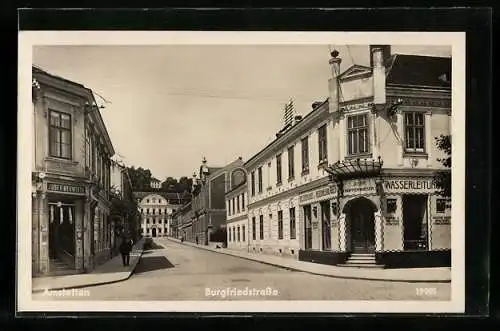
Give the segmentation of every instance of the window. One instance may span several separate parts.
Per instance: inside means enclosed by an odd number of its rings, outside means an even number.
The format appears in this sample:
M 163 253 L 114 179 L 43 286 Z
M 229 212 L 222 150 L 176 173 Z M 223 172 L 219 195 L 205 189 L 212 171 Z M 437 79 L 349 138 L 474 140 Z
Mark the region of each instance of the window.
M 231 228 L 229 228 L 228 235 L 228 241 L 231 241 Z
M 67 159 L 71 159 L 72 155 L 71 150 L 72 144 L 71 133 L 72 135 L 71 126 L 71 115 L 50 110 L 50 115 L 49 138 L 50 142 L 50 156 Z
M 405 126 L 406 148 L 406 152 L 424 152 L 424 139 L 425 135 L 424 114 L 423 112 L 405 112 Z
M 232 211 L 234 215 L 235 212 L 235 199 L 233 196 L 232 201 Z
M 282 183 L 282 171 L 281 158 L 281 154 L 279 154 L 276 156 L 276 160 L 277 178 L 277 183 L 278 185 Z
M 85 153 L 86 162 L 85 164 L 88 169 L 92 168 L 91 167 L 91 150 L 90 133 L 88 129 L 86 129 L 85 132 L 85 144 L 86 142 L 85 149 Z
M 436 213 L 445 213 L 446 209 L 446 199 L 436 199 Z
M 152 212 L 152 214 L 155 215 L 155 211 L 156 211 L 153 207 Z
M 283 212 L 284 211 L 280 210 L 278 212 L 278 239 L 283 239 Z
M 260 234 L 259 232 L 260 237 L 259 235 L 260 240 L 263 240 L 264 238 L 264 232 L 263 215 L 260 215 L 259 218 Z
M 160 205 L 162 202 L 162 200 L 160 198 L 159 201 Z
M 268 167 L 267 170 L 267 189 L 270 190 L 272 186 L 271 179 L 271 162 L 268 162 L 267 167 Z
M 386 206 L 387 204 L 387 213 L 391 213 L 389 214 L 395 213 L 397 208 L 397 204 L 396 199 L 387 199 Z
M 144 209 L 142 207 L 141 209 L 141 213 L 143 214 L 144 213 Z
M 237 213 L 240 213 L 240 196 L 237 196 L 236 199 L 237 209 Z
M 245 242 L 246 240 L 246 228 L 244 224 L 242 227 L 242 241 Z
M 227 209 L 228 213 L 228 216 L 231 216 L 231 210 L 230 206 L 231 208 L 230 200 L 226 200 Z
M 148 209 L 146 210 L 148 215 L 150 212 L 149 208 L 146 208 Z
M 241 238 L 240 237 L 240 226 L 238 226 L 237 229 L 237 240 L 239 243 Z
M 158 209 L 159 215 L 163 214 L 162 213 L 162 210 L 160 209 Z
M 150 200 L 148 199 L 147 198 L 146 203 L 148 203 L 149 205 Z
M 308 141 L 308 137 L 301 139 L 302 164 L 302 171 L 303 173 L 307 173 L 309 170 L 309 152 Z
M 319 163 L 327 162 L 328 157 L 327 154 L 327 135 L 326 124 L 324 125 L 318 129 L 318 143 L 319 159 Z
M 245 211 L 245 195 L 243 192 L 241 196 L 242 198 L 242 211 Z
M 233 241 L 236 241 L 236 227 L 234 227 L 232 228 L 233 234 Z
M 288 148 L 288 174 L 289 180 L 293 179 L 294 177 L 294 146 L 292 146 Z
M 256 218 L 254 217 L 252 217 L 252 240 L 256 240 Z
M 153 224 L 156 224 L 156 218 L 153 218 L 152 221 Z
M 251 173 L 251 193 L 253 197 L 255 194 L 255 173 L 253 170 Z
M 323 243 L 323 250 L 330 250 L 331 248 L 331 232 L 330 205 L 328 201 L 325 201 L 320 203 L 321 209 L 321 215 L 323 227 L 322 235 Z
M 150 219 L 146 219 L 146 223 L 149 224 L 150 223 Z
M 348 117 L 348 151 L 349 155 L 353 155 L 367 153 L 369 152 L 368 146 L 369 146 L 368 136 L 368 132 L 367 115 L 365 114 Z
M 258 192 L 261 193 L 263 192 L 263 184 L 262 171 L 262 167 L 259 167 L 258 170 Z
M 296 224 L 295 213 L 295 209 L 294 207 L 289 209 L 290 219 L 290 239 L 296 239 Z

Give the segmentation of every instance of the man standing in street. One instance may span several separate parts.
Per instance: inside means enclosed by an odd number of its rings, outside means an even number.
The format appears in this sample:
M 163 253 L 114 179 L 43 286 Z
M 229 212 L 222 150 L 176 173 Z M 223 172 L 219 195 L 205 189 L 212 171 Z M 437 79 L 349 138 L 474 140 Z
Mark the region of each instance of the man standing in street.
M 127 235 L 123 235 L 122 241 L 120 245 L 120 252 L 122 256 L 123 267 L 124 266 L 129 266 L 130 257 L 130 253 L 132 249 L 132 242 L 131 238 Z

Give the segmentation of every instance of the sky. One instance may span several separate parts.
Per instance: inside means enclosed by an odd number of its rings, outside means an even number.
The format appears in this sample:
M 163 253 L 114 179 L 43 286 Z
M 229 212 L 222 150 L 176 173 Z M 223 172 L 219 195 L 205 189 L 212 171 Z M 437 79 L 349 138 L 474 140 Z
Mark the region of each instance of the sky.
M 105 106 L 101 113 L 116 152 L 126 165 L 150 169 L 154 177 L 163 180 L 167 177 L 191 176 L 206 156 L 208 166 L 224 166 L 241 156 L 245 162 L 275 138 L 275 133 L 283 127 L 284 105 L 292 98 L 296 115 L 305 115 L 312 110 L 311 103 L 325 100 L 328 95 L 329 61 L 331 48 L 337 49 L 342 59 L 341 72 L 354 64 L 369 65 L 368 45 L 161 45 L 155 46 L 133 45 L 115 46 L 59 45 L 33 47 L 33 64 L 51 73 L 82 84 L 98 93 L 97 102 Z M 392 46 L 392 53 L 430 55 L 451 57 L 451 46 Z

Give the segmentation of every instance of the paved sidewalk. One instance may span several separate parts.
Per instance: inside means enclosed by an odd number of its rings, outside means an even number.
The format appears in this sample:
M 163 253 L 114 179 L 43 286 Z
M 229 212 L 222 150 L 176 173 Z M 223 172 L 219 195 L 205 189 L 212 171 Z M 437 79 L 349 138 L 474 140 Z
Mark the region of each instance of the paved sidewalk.
M 32 292 L 34 293 L 43 292 L 47 290 L 57 290 L 77 288 L 107 284 L 126 280 L 131 276 L 142 255 L 144 239 L 140 239 L 134 246 L 130 255 L 130 264 L 127 268 L 123 266 L 121 255 L 116 256 L 105 263 L 99 266 L 91 272 L 86 274 L 80 274 L 60 276 L 38 277 L 32 279 Z
M 447 283 L 451 282 L 451 268 L 447 267 L 437 268 L 415 268 L 393 269 L 375 269 L 348 267 L 341 267 L 302 261 L 294 259 L 264 254 L 247 252 L 224 248 L 214 248 L 184 241 L 182 244 L 219 253 L 233 256 L 295 271 L 300 271 L 318 275 L 340 278 L 403 282 L 432 282 Z M 165 238 L 181 244 L 180 240 L 169 237 Z

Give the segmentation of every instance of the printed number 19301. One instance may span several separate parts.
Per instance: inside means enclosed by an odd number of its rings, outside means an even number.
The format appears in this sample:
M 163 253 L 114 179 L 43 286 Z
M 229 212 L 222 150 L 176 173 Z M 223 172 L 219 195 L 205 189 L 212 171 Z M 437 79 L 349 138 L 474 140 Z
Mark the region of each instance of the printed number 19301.
M 416 289 L 416 295 L 421 296 L 433 296 L 437 295 L 437 289 L 435 288 L 431 288 L 419 287 L 417 288 Z

